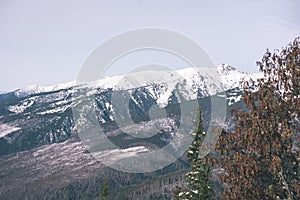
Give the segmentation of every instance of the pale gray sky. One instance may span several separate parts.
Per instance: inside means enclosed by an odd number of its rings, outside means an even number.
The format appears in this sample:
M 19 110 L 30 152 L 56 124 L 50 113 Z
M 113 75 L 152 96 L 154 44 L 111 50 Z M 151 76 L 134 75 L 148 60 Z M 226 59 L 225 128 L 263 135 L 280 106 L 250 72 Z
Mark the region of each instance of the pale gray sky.
M 0 90 L 11 90 L 25 87 L 32 84 L 53 85 L 75 80 L 81 65 L 93 49 L 107 39 L 119 33 L 141 27 L 156 27 L 174 30 L 186 35 L 191 38 L 203 47 L 216 65 L 223 63 L 228 63 L 242 70 L 252 72 L 258 71 L 255 62 L 260 59 L 266 48 L 280 48 L 292 41 L 295 37 L 300 35 L 300 17 L 299 12 L 300 0 L 254 0 L 248 1 L 232 0 L 220 1 L 212 0 L 208 1 L 194 0 L 179 1 L 171 0 L 123 0 L 108 0 L 104 1 L 98 0 L 81 1 L 77 0 L 70 1 L 56 0 L 47 1 L 39 0 L 0 0 L 0 65 L 1 69 Z M 119 73 L 123 70 L 117 68 L 111 72 Z M 183 67 L 182 62 L 175 67 Z

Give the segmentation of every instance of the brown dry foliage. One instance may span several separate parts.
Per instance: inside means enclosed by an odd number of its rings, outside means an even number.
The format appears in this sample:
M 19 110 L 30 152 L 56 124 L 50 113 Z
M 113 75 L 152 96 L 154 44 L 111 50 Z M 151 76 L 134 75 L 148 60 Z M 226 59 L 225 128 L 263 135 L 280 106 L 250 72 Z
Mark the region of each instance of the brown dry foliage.
M 235 111 L 234 117 L 237 124 L 235 131 L 231 133 L 223 131 L 216 146 L 217 152 L 222 156 L 214 161 L 215 166 L 225 168 L 226 174 L 220 176 L 221 181 L 230 188 L 224 194 L 223 199 L 300 199 L 300 193 L 299 145 L 300 129 L 300 38 L 296 38 L 295 41 L 280 51 L 276 51 L 272 54 L 268 49 L 263 57 L 261 62 L 256 62 L 264 74 L 264 78 L 260 79 L 256 82 L 245 82 L 243 102 L 247 105 L 248 111 L 243 111 L 239 110 Z M 256 88 L 255 93 L 252 88 Z

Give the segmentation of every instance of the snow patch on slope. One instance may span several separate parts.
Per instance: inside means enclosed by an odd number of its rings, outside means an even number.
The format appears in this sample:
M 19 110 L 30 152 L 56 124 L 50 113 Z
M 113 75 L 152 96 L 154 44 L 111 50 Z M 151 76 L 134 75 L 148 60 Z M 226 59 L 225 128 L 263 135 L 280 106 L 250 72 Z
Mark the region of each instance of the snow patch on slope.
M 25 111 L 26 109 L 34 104 L 34 101 L 32 100 L 27 100 L 25 101 L 24 101 L 17 105 L 10 106 L 9 105 L 8 110 L 16 114 L 19 114 Z
M 239 102 L 240 100 L 241 102 L 242 96 L 243 95 L 238 95 L 240 96 L 232 96 L 227 98 L 228 100 L 228 104 L 229 106 L 234 104 L 235 103 Z
M 7 124 L 0 124 L 0 138 L 4 137 L 9 134 L 19 130 L 22 128 L 12 126 Z
M 143 146 L 135 146 L 137 147 L 132 147 L 124 149 L 116 149 L 103 151 L 91 153 L 93 156 L 94 157 L 101 162 L 107 164 L 105 165 L 113 164 L 113 163 L 122 159 L 135 156 L 139 154 L 140 153 L 146 153 L 150 151 L 149 149 Z
M 48 110 L 37 113 L 38 114 L 43 115 L 47 114 L 62 113 L 66 111 L 70 106 L 63 106 L 59 107 Z

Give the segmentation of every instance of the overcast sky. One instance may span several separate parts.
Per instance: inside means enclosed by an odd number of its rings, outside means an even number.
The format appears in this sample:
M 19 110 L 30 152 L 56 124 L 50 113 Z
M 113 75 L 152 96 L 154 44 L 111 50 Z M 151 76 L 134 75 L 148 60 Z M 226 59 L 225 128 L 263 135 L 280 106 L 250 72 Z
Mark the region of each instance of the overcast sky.
M 274 49 L 283 47 L 300 34 L 300 16 L 299 12 L 300 0 L 277 0 L 221 1 L 211 0 L 207 1 L 191 0 L 182 1 L 168 0 L 133 0 L 81 1 L 77 0 L 73 1 L 13 0 L 0 0 L 0 65 L 1 69 L 0 86 L 0 91 L 6 91 L 25 87 L 32 84 L 47 85 L 54 85 L 75 80 L 81 66 L 84 61 L 93 49 L 109 38 L 119 33 L 137 28 L 148 27 L 156 27 L 174 30 L 186 35 L 202 46 L 216 65 L 227 63 L 247 72 L 257 72 L 255 62 L 261 58 L 266 48 Z M 181 63 L 174 63 L 175 68 L 186 67 Z M 111 73 L 119 74 L 123 70 L 116 68 Z

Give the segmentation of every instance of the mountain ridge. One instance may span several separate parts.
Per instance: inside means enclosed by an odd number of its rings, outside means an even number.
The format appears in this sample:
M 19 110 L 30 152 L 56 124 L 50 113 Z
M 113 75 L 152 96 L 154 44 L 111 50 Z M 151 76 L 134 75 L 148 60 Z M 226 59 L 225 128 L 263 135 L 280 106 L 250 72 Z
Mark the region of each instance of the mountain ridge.
M 9 93 L 12 93 L 18 97 L 23 97 L 34 94 L 39 94 L 39 93 L 55 91 L 63 89 L 65 89 L 73 87 L 77 84 L 77 81 L 70 81 L 70 82 L 59 84 L 47 86 L 40 85 L 34 84 L 35 85 L 30 85 L 24 88 L 20 88 L 12 91 L 11 92 L 7 91 L 0 92 L 0 96 L 1 95 Z M 225 80 L 221 80 L 225 82 L 227 81 L 234 82 L 234 80 L 244 78 L 248 76 L 251 79 L 257 79 L 258 77 L 262 77 L 262 73 L 259 72 L 255 73 L 250 73 L 241 71 L 231 65 L 227 64 L 221 64 L 215 68 L 223 79 Z M 115 84 L 109 84 L 109 82 L 112 83 L 118 82 L 120 79 L 124 78 L 124 75 L 118 75 L 114 76 L 106 76 L 104 77 L 100 80 L 99 81 L 97 86 L 105 88 L 113 88 Z M 175 71 L 181 75 L 189 75 L 196 72 L 195 68 L 191 67 L 188 68 L 180 69 Z M 236 81 L 235 84 L 228 84 L 228 89 L 233 86 L 237 87 L 238 85 Z M 237 76 L 236 75 L 240 78 L 238 78 L 232 76 Z M 210 68 L 213 69 L 214 71 L 214 68 Z M 149 71 L 144 72 L 147 73 L 147 72 Z

